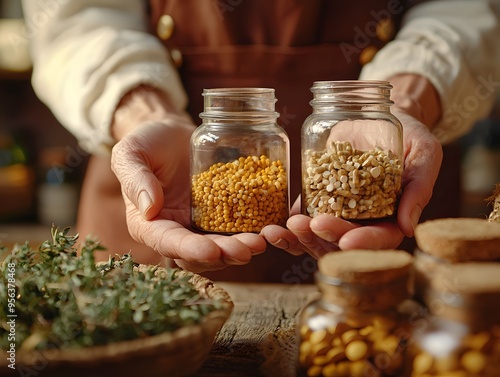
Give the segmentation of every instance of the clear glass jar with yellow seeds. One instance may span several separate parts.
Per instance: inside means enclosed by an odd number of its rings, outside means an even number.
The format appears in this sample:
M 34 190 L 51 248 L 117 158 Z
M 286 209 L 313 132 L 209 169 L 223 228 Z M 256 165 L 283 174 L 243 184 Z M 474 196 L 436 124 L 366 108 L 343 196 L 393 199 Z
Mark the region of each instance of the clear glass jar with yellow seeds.
M 414 318 L 413 341 L 409 348 L 405 377 L 500 377 L 500 263 L 490 262 L 465 262 L 458 264 L 450 264 L 439 270 L 438 275 L 430 281 L 423 298 L 427 311 Z
M 204 90 L 204 111 L 200 115 L 203 121 L 193 134 L 191 140 L 191 221 L 194 228 L 207 232 L 223 233 L 258 232 L 265 226 L 270 224 L 285 225 L 289 212 L 289 138 L 285 131 L 277 123 L 278 114 L 275 110 L 276 99 L 274 89 L 262 88 L 221 88 Z
M 403 167 L 403 130 L 400 122 L 390 111 L 390 107 L 393 103 L 390 99 L 391 84 L 384 81 L 324 81 L 314 82 L 312 89 L 314 99 L 310 102 L 313 112 L 304 122 L 302 129 L 302 212 L 312 217 L 324 213 L 351 220 L 376 219 L 389 217 L 395 214 L 401 190 Z
M 317 376 L 329 377 L 402 376 L 406 345 L 409 339 L 410 329 L 408 315 L 403 309 L 404 304 L 410 297 L 410 276 L 412 256 L 401 250 L 370 251 L 366 250 L 351 250 L 327 254 L 318 261 L 319 270 L 316 274 L 316 283 L 321 294 L 319 298 L 306 306 L 301 313 L 298 324 L 298 375 L 310 377 Z

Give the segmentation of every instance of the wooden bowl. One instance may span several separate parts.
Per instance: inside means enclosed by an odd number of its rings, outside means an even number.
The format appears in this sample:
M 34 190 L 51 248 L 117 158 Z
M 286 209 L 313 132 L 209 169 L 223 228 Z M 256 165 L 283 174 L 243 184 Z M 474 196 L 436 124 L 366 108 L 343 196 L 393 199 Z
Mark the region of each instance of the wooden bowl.
M 187 376 L 196 372 L 202 365 L 208 356 L 216 335 L 230 315 L 233 308 L 233 303 L 227 292 L 214 284 L 211 280 L 196 274 L 179 271 L 178 276 L 192 275 L 190 280 L 203 297 L 218 300 L 222 303 L 222 307 L 209 313 L 200 324 L 185 326 L 175 331 L 133 340 L 113 343 L 107 345 L 76 349 L 49 349 L 41 351 L 15 352 L 15 369 L 9 368 L 9 355 L 5 350 L 0 351 L 0 376 L 8 376 L 31 375 L 56 377 L 60 376 L 83 377 L 104 377 L 115 376 L 126 377 Z

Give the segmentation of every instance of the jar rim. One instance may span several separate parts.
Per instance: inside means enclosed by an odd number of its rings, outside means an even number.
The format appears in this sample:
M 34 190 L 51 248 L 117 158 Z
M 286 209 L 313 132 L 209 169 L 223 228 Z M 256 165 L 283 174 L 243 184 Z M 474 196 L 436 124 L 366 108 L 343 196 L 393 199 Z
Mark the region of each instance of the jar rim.
M 372 88 L 389 89 L 393 88 L 392 84 L 388 81 L 382 80 L 325 80 L 323 81 L 315 81 L 312 86 L 311 90 L 319 88 Z
M 275 93 L 275 88 L 255 87 L 229 87 L 225 88 L 221 87 L 222 88 L 203 88 L 202 96 L 212 95 L 223 96 L 236 96 L 240 95 L 242 96 L 255 94 L 259 94 L 264 95 L 262 94 L 272 95 L 272 97 L 276 102 Z

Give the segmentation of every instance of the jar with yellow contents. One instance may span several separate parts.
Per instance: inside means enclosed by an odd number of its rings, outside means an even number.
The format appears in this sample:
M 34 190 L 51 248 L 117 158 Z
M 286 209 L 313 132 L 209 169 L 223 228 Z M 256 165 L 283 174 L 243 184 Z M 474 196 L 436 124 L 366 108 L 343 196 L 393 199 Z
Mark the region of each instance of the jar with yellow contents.
M 306 306 L 301 313 L 298 325 L 298 376 L 346 376 L 354 377 L 377 376 L 401 376 L 406 346 L 410 333 L 408 317 L 404 308 L 411 295 L 411 276 L 412 256 L 404 251 L 398 250 L 371 251 L 366 250 L 350 250 L 327 254 L 318 261 L 319 270 L 316 274 L 316 283 L 321 294 L 319 298 Z
M 201 231 L 227 234 L 245 232 L 258 233 L 265 226 L 270 224 L 285 225 L 289 212 L 289 138 L 285 131 L 277 123 L 278 114 L 275 110 L 276 99 L 274 89 L 264 88 L 217 88 L 204 90 L 204 111 L 200 115 L 203 121 L 193 134 L 191 140 L 191 218 L 192 226 Z
M 412 337 L 413 341 L 409 347 L 406 377 L 500 377 L 500 263 L 467 262 L 458 264 L 450 264 L 440 269 L 439 275 L 430 280 L 423 300 L 428 312 L 414 329 Z

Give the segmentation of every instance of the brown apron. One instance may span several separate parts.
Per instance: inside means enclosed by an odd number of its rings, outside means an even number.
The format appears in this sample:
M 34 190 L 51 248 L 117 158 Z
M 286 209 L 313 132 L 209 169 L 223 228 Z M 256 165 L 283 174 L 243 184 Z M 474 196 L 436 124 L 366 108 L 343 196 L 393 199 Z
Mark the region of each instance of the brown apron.
M 278 121 L 287 132 L 291 142 L 291 200 L 295 200 L 300 192 L 300 132 L 303 121 L 311 112 L 309 102 L 312 98 L 310 87 L 314 81 L 356 79 L 364 62 L 368 62 L 375 51 L 389 41 L 397 27 L 406 7 L 397 0 L 370 0 L 351 2 L 334 0 L 150 0 L 151 32 L 162 39 L 179 71 L 189 99 L 188 110 L 195 122 L 199 121 L 199 113 L 203 110 L 202 95 L 203 88 L 228 87 L 268 87 L 276 89 L 277 110 L 281 115 Z M 228 267 L 224 270 L 204 274 L 213 280 L 295 283 L 312 282 L 316 264 L 309 256 L 296 257 L 270 246 L 265 253 L 255 257 L 249 265 Z M 94 191 L 89 182 L 84 186 L 79 223 L 96 228 L 104 213 L 109 213 L 115 234 L 126 230 L 124 210 L 120 211 L 119 187 L 115 181 L 113 191 L 116 199 L 101 200 L 97 191 L 111 192 L 103 183 L 94 178 Z M 114 238 L 107 238 L 103 231 L 103 243 L 113 250 L 122 250 L 125 242 L 129 242 L 130 248 L 136 250 L 145 249 L 126 236 L 119 237 L 121 249 L 113 248 Z M 99 220 L 89 221 L 84 212 L 88 204 L 94 205 L 98 200 L 103 210 Z M 93 173 L 89 170 L 90 180 Z

